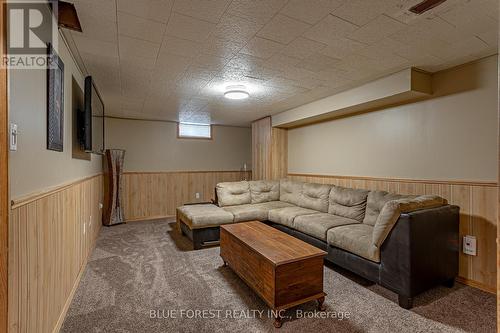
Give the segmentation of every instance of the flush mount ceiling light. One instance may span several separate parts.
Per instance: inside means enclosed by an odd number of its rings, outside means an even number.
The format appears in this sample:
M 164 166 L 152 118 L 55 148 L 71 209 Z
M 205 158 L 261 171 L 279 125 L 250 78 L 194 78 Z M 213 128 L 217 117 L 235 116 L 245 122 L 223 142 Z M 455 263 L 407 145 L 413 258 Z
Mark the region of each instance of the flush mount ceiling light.
M 251 95 L 246 91 L 246 87 L 243 85 L 234 85 L 226 87 L 226 92 L 224 93 L 224 97 L 229 99 L 238 100 L 245 99 L 249 97 Z

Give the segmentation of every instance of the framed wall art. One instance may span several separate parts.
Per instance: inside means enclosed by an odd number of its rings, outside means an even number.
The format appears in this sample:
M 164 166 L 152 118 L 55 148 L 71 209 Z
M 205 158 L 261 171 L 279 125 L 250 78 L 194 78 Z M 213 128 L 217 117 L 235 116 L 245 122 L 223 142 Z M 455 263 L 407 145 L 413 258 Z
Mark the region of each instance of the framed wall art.
M 64 64 L 53 48 L 51 44 L 48 44 L 48 58 L 50 63 L 47 67 L 47 149 L 61 152 L 63 151 L 64 135 Z

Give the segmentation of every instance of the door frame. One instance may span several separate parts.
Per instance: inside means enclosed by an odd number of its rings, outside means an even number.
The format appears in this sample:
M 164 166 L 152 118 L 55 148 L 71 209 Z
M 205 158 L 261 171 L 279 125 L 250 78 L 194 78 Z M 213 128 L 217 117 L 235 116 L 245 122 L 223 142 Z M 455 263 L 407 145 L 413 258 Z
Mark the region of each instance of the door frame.
M 10 209 L 9 195 L 8 150 L 9 139 L 8 132 L 8 103 L 7 70 L 4 68 L 0 68 L 0 331 L 8 332 L 8 228 Z M 5 0 L 0 0 L 0 47 L 2 57 L 5 53 L 6 47 L 6 23 Z

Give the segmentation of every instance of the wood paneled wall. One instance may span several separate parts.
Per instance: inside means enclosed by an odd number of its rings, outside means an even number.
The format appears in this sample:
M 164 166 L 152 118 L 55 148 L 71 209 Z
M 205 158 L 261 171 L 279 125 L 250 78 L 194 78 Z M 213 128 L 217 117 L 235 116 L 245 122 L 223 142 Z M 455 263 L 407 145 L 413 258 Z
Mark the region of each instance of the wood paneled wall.
M 264 179 L 271 179 L 271 117 L 266 117 L 252 123 L 252 165 L 253 179 L 259 180 Z
M 58 188 L 13 204 L 9 228 L 9 333 L 22 332 L 57 332 L 62 324 L 63 320 L 86 264 L 87 257 L 91 251 L 101 226 L 101 211 L 99 205 L 102 201 L 102 175 L 97 175 Z
M 237 181 L 245 179 L 250 180 L 252 176 L 251 170 L 247 172 L 237 171 L 185 171 L 183 172 L 125 172 L 122 197 L 124 208 L 125 219 L 128 221 L 150 219 L 158 218 L 175 215 L 177 207 L 185 203 L 202 202 L 207 202 L 214 198 L 215 185 L 220 182 L 233 181 Z M 195 196 L 196 192 L 201 194 L 198 200 Z
M 8 266 L 8 231 L 9 209 L 8 150 L 8 111 L 7 98 L 8 94 L 7 85 L 7 72 L 6 68 L 0 68 L 0 332 L 6 331 L 8 323 Z M 0 0 L 0 43 L 1 55 L 6 55 L 6 25 L 5 0 Z
M 279 179 L 287 176 L 288 156 L 288 133 L 286 129 L 276 128 L 272 128 L 271 121 L 271 116 L 252 122 L 252 160 L 253 178 L 257 180 L 264 179 Z
M 272 128 L 271 137 L 271 179 L 277 179 L 286 178 L 288 171 L 288 130 L 280 128 Z
M 354 188 L 360 188 L 372 190 L 383 190 L 403 194 L 435 194 L 446 198 L 452 204 L 460 206 L 460 236 L 472 235 L 477 237 L 477 256 L 471 256 L 460 253 L 459 264 L 459 281 L 490 292 L 496 292 L 496 243 L 497 209 L 498 196 L 496 183 L 463 182 L 393 179 L 314 175 L 288 174 L 289 178 L 295 180 L 309 182 L 329 184 Z

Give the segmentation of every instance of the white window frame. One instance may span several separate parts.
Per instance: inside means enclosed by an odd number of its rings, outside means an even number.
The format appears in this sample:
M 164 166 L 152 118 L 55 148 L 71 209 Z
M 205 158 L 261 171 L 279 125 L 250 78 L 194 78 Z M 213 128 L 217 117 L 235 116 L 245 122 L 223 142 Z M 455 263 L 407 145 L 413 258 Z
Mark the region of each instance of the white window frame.
M 212 140 L 213 138 L 213 126 L 210 124 L 189 123 L 188 123 L 178 122 L 177 125 L 177 138 L 180 139 L 189 139 L 208 140 Z M 210 136 L 208 137 L 204 136 L 188 135 L 181 135 L 181 131 L 180 129 L 181 125 L 186 125 L 205 126 L 203 127 L 209 126 L 210 130 Z

